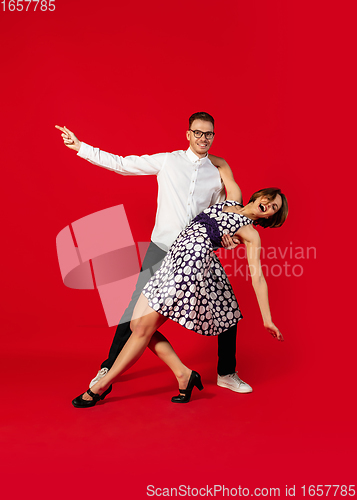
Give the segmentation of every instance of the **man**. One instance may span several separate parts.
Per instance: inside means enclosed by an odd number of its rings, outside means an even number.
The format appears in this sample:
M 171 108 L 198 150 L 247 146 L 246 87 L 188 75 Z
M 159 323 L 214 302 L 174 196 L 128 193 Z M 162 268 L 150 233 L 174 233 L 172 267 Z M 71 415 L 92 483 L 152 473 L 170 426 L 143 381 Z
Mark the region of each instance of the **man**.
M 103 362 L 97 375 L 90 383 L 90 388 L 105 375 L 111 367 L 131 334 L 130 323 L 133 310 L 143 288 L 150 277 L 156 270 L 177 236 L 196 215 L 213 204 L 224 199 L 224 191 L 218 171 L 208 158 L 208 153 L 214 138 L 214 118 L 206 112 L 193 113 L 189 120 L 189 128 L 185 134 L 189 144 L 187 151 L 177 151 L 152 155 L 122 157 L 101 151 L 78 140 L 74 133 L 64 127 L 55 126 L 62 131 L 63 142 L 67 147 L 76 151 L 79 156 L 94 164 L 124 175 L 156 175 L 159 187 L 156 219 L 149 247 L 144 259 L 141 271 L 150 270 L 150 272 L 141 272 L 131 300 L 117 328 L 109 353 L 108 359 Z M 238 377 L 236 371 L 236 341 L 237 325 L 218 336 L 218 372 L 217 385 L 241 393 L 252 392 L 252 388 Z

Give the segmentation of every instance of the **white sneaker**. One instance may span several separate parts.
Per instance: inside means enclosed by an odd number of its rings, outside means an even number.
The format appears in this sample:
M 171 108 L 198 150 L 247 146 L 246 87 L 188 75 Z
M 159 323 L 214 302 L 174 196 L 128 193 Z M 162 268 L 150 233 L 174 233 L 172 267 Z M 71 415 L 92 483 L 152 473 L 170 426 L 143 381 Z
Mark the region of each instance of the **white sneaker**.
M 243 381 L 239 378 L 237 373 L 229 374 L 230 375 L 222 376 L 218 375 L 217 380 L 217 385 L 221 387 L 227 388 L 235 392 L 242 393 L 249 393 L 253 391 L 252 387 Z
M 91 388 L 109 372 L 108 368 L 103 368 L 99 370 L 95 378 L 92 379 L 89 385 L 89 388 Z

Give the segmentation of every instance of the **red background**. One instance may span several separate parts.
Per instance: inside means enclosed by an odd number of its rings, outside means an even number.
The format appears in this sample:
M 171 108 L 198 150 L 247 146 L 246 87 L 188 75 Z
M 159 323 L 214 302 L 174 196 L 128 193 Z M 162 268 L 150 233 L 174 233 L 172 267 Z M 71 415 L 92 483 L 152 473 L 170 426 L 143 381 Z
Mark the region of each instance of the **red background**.
M 354 273 L 355 237 L 352 223 L 356 206 L 355 103 L 355 14 L 350 3 L 221 0 L 200 2 L 95 2 L 91 0 L 56 0 L 55 12 L 0 12 L 1 60 L 2 241 L 1 444 L 1 488 L 4 498 L 147 498 L 146 487 L 210 486 L 281 487 L 296 485 L 296 497 L 301 497 L 301 485 L 355 484 L 355 368 Z M 239 325 L 238 368 L 240 376 L 255 388 L 251 395 L 237 395 L 215 386 L 216 339 L 201 338 L 170 323 L 162 328 L 187 364 L 201 372 L 206 389 L 185 406 L 172 405 L 169 398 L 177 392 L 174 378 L 149 352 L 127 373 L 104 403 L 86 412 L 72 408 L 70 400 L 84 390 L 106 354 L 115 330 L 107 327 L 97 291 L 70 290 L 62 284 L 54 241 L 61 228 L 88 214 L 123 203 L 136 241 L 149 241 L 157 205 L 155 177 L 121 177 L 92 165 L 65 148 L 54 125 L 66 125 L 87 143 L 120 155 L 145 154 L 188 148 L 185 133 L 189 114 L 203 109 L 216 118 L 216 138 L 211 151 L 228 159 L 246 198 L 256 189 L 278 184 L 288 197 L 290 212 L 286 225 L 278 231 L 262 231 L 263 246 L 316 248 L 317 259 L 287 260 L 304 268 L 302 277 L 268 277 L 272 315 L 287 340 L 279 345 L 264 331 L 250 283 L 239 277 L 231 279 L 246 319 Z

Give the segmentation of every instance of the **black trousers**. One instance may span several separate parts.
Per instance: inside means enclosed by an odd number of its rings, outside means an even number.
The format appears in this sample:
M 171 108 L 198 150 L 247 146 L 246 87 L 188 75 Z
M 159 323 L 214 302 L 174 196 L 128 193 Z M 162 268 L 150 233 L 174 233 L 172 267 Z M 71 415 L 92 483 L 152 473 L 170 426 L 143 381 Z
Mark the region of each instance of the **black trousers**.
M 121 319 L 116 331 L 109 353 L 108 359 L 102 363 L 101 368 L 106 367 L 110 369 L 114 363 L 116 358 L 131 335 L 130 322 L 134 308 L 142 290 L 151 277 L 160 266 L 167 252 L 162 250 L 152 242 L 151 242 L 145 256 L 140 274 L 130 302 Z M 237 324 L 226 331 L 218 335 L 218 364 L 217 371 L 220 376 L 234 373 L 236 369 L 236 344 Z

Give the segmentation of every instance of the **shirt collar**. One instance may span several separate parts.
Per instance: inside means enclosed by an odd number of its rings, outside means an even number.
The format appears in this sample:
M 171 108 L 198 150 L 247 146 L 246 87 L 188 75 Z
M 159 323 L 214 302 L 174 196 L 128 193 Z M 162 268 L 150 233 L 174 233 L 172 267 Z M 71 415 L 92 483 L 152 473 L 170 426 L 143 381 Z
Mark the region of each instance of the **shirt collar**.
M 208 157 L 207 153 L 206 156 L 202 158 L 200 158 L 190 149 L 192 148 L 188 148 L 186 152 L 187 155 L 190 161 L 194 163 L 198 163 L 200 160 L 202 165 L 206 160 L 207 162 Z

